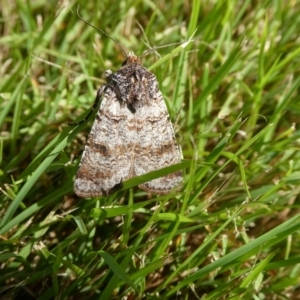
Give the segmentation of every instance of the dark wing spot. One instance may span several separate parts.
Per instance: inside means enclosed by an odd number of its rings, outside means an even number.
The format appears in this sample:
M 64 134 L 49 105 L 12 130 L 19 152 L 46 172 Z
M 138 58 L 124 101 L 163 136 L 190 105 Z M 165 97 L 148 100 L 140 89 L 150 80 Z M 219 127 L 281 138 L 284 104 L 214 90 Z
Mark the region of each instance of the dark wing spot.
M 129 103 L 127 106 L 127 107 L 132 114 L 136 113 L 136 110 L 134 106 L 134 103 Z
M 92 143 L 91 142 L 89 146 L 92 148 L 90 149 L 92 149 L 96 152 L 100 153 L 104 156 L 108 156 L 109 154 L 109 152 L 107 146 L 103 144 Z

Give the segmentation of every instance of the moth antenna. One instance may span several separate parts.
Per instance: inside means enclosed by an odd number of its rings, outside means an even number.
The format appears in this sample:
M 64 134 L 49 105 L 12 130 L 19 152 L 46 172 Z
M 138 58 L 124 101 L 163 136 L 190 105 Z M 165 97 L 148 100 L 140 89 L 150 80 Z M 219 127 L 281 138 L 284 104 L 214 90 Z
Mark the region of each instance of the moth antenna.
M 77 14 L 80 19 L 85 23 L 91 27 L 97 30 L 110 39 L 118 45 L 122 51 L 125 57 L 127 58 L 128 56 L 126 52 L 122 46 L 117 40 L 113 38 L 104 31 L 93 25 L 88 22 L 82 18 L 79 14 L 79 7 L 80 7 L 78 3 L 77 10 Z
M 146 34 L 141 24 L 136 20 L 135 22 L 136 22 L 142 32 L 144 37 L 146 41 L 146 43 L 145 43 L 147 47 L 148 45 L 148 48 L 150 44 Z
M 136 22 L 142 33 L 145 40 L 144 42 L 143 40 L 144 45 L 149 49 L 147 50 L 145 51 L 149 51 L 148 50 L 154 48 L 151 46 L 146 34 L 141 24 L 136 20 Z M 160 57 L 160 55 L 157 51 L 156 55 Z
M 188 41 L 184 41 L 182 42 L 171 43 L 169 44 L 160 46 L 156 46 L 149 49 L 145 51 L 144 51 L 141 57 L 143 57 L 150 53 L 150 52 L 155 51 L 158 49 L 165 48 L 170 46 L 174 46 L 186 43 Z

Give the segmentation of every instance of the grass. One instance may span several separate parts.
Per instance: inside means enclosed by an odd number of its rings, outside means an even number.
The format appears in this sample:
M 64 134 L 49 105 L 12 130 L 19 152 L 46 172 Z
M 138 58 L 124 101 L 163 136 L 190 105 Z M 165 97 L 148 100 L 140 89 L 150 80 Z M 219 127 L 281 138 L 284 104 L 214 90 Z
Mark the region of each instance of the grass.
M 107 69 L 118 70 L 124 58 L 121 49 L 109 39 L 82 22 L 76 14 L 77 2 L 14 1 L 1 6 L 0 67 L 1 76 L 0 87 L 0 163 L 1 201 L 0 238 L 0 296 L 6 299 L 118 299 L 125 297 L 129 299 L 296 299 L 300 288 L 299 195 L 300 187 L 299 103 L 300 44 L 299 40 L 300 8 L 298 1 L 173 1 L 157 2 L 119 1 L 80 2 L 80 14 L 85 20 L 107 32 L 127 49 L 141 56 L 147 48 L 187 41 L 193 36 L 193 41 L 184 47 L 176 45 L 158 49 L 159 57 L 154 52 L 142 58 L 144 66 L 156 75 L 167 105 L 185 160 L 170 169 L 185 171 L 183 191 L 163 196 L 148 195 L 136 187 L 139 181 L 161 176 L 171 170 L 161 170 L 125 182 L 122 190 L 108 197 L 81 200 L 73 193 L 73 181 L 92 121 L 71 128 L 68 123 L 84 119 L 93 103 L 96 91 L 104 82 L 104 74 Z M 136 22 L 141 24 L 144 34 Z

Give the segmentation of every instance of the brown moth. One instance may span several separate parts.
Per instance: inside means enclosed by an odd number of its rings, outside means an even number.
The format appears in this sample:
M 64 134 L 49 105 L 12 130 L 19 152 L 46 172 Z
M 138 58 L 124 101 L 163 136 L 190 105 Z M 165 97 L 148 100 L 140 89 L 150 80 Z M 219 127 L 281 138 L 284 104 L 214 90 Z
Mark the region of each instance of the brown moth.
M 179 148 L 176 142 L 174 132 L 164 100 L 159 88 L 155 75 L 143 67 L 138 57 L 130 52 L 122 67 L 115 73 L 107 71 L 107 83 L 98 90 L 96 101 L 102 100 L 84 150 L 74 184 L 75 193 L 79 196 L 84 197 L 107 196 L 122 186 L 122 182 L 132 177 L 142 175 L 155 170 L 181 162 L 181 156 Z M 139 185 L 140 188 L 148 192 L 158 194 L 166 194 L 182 182 L 182 172 L 178 171 Z

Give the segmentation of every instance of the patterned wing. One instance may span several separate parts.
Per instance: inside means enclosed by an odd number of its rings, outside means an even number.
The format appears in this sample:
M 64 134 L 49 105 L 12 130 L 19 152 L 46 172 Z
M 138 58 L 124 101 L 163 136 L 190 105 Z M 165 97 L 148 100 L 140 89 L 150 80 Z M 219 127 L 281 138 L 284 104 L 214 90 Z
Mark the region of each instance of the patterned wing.
M 121 186 L 123 181 L 131 177 L 133 172 L 132 167 L 132 161 L 134 156 L 132 148 L 135 143 L 136 135 L 135 131 L 126 130 L 134 121 L 134 116 L 128 113 L 128 108 L 120 103 L 113 89 L 110 86 L 105 93 L 87 141 L 75 180 L 74 187 L 75 192 L 78 196 L 87 197 L 106 196 L 114 192 L 117 188 Z
M 142 106 L 138 108 L 136 115 L 138 142 L 138 147 L 136 147 L 136 151 L 134 164 L 135 172 L 137 176 L 181 162 L 181 156 L 175 137 L 172 125 L 169 119 L 168 111 L 161 93 L 158 89 L 157 82 L 152 82 L 153 91 L 152 92 L 148 104 Z M 171 191 L 174 187 L 179 186 L 182 181 L 182 172 L 179 171 L 157 179 L 139 185 L 140 188 L 152 193 L 159 194 L 166 194 Z M 152 81 L 156 80 L 154 75 Z

